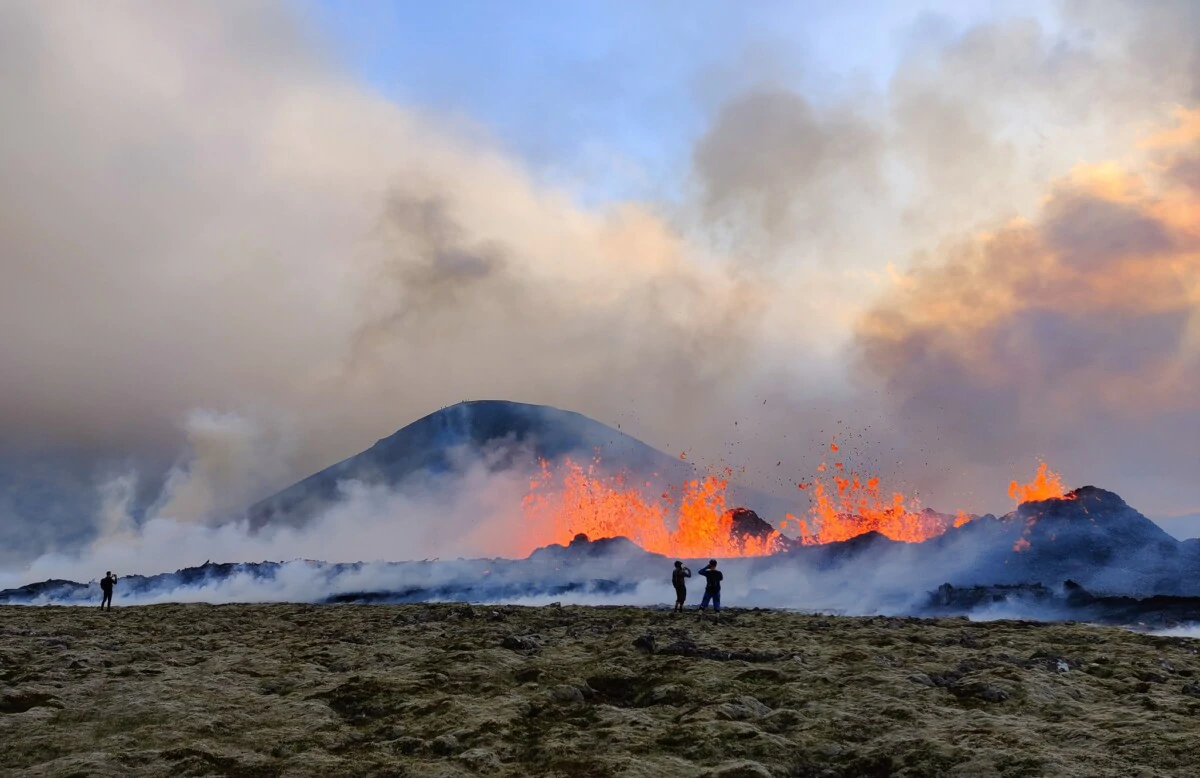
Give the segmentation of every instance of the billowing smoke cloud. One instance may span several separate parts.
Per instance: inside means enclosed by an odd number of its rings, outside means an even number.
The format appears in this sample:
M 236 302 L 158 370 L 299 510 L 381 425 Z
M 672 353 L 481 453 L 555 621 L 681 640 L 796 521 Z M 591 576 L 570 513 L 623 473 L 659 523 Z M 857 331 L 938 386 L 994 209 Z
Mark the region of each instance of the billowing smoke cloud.
M 996 19 L 959 32 L 931 15 L 913 26 L 907 51 L 884 92 L 815 102 L 790 92 L 766 91 L 728 101 L 696 149 L 696 170 L 709 214 L 733 223 L 754 251 L 766 246 L 777 270 L 824 303 L 803 319 L 838 321 L 852 337 L 834 340 L 833 358 L 855 381 L 836 399 L 779 405 L 830 430 L 840 417 L 859 433 L 871 425 L 864 452 L 888 479 L 940 506 L 985 511 L 1004 506 L 1004 484 L 1028 469 L 1030 456 L 1049 456 L 1070 482 L 1112 484 L 1149 513 L 1186 513 L 1200 503 L 1200 486 L 1184 474 L 1200 461 L 1195 385 L 1197 304 L 1194 109 L 1200 85 L 1196 70 L 1200 13 L 1193 3 L 1113 3 L 1063 3 L 1057 31 L 1031 19 Z M 797 452 L 767 433 L 757 443 L 787 459 Z
M 556 405 L 614 423 L 658 446 L 750 465 L 749 480 L 774 489 L 809 475 L 838 420 L 860 432 L 862 454 L 883 477 L 942 509 L 1003 510 L 1008 478 L 1026 475 L 1040 453 L 1068 478 L 1110 485 L 1147 512 L 1195 511 L 1200 414 L 1184 389 L 1197 375 L 1194 113 L 1170 114 L 1199 100 L 1194 3 L 1063 3 L 1060 30 L 1005 18 L 957 32 L 923 16 L 887 89 L 807 96 L 776 82 L 729 96 L 692 150 L 695 200 L 582 209 L 562 192 L 546 189 L 480 130 L 383 99 L 340 70 L 322 38 L 291 10 L 270 2 L 187 6 L 14 2 L 0 8 L 0 209 L 0 484 L 25 491 L 0 490 L 0 561 L 19 561 L 46 550 L 66 552 L 170 518 L 191 532 L 220 532 L 213 518 L 357 451 L 419 416 L 462 399 L 495 397 Z
M 77 7 L 29 2 L 0 8 L 0 103 L 10 120 L 0 140 L 1 363 L 0 428 L 19 481 L 27 481 L 30 451 L 97 459 L 131 457 L 157 514 L 190 519 L 212 515 L 354 453 L 419 416 L 461 399 L 491 396 L 549 403 L 616 420 L 659 439 L 728 400 L 730 376 L 750 363 L 762 284 L 732 275 L 727 264 L 683 239 L 650 209 L 630 204 L 601 213 L 579 210 L 561 193 L 539 190 L 521 170 L 473 132 L 406 110 L 367 91 L 340 73 L 300 21 L 274 3 L 148 9 L 134 4 Z M 62 510 L 91 520 L 95 507 L 90 497 Z M 83 473 L 63 495 L 81 491 L 94 474 Z M 166 479 L 170 502 L 152 496 Z M 28 536 L 14 531 L 9 552 Z
M 522 557 L 530 552 L 522 525 L 521 499 L 528 487 L 526 479 L 490 468 L 487 456 L 475 451 L 457 451 L 454 472 L 397 489 L 348 480 L 339 485 L 345 499 L 303 527 L 279 526 L 252 533 L 244 520 L 217 524 L 184 520 L 176 514 L 155 515 L 139 524 L 131 513 L 132 475 L 120 476 L 102 485 L 101 534 L 84 547 L 42 555 L 27 568 L 0 575 L 0 589 L 21 585 L 31 578 L 90 581 L 110 569 L 121 574 L 166 572 L 211 561 L 243 561 L 317 559 L 336 562 L 494 556 Z M 192 503 L 205 483 L 180 481 L 168 495 L 175 504 Z M 290 593 L 297 597 L 318 597 L 321 581 L 304 579 L 309 589 Z M 192 472 L 211 473 L 212 462 L 207 460 Z
M 1029 451 L 1031 445 L 1055 459 L 1086 468 L 1093 478 L 1116 482 L 1131 474 L 1176 484 L 1168 495 L 1138 494 L 1146 508 L 1165 509 L 1183 494 L 1195 502 L 1200 494 L 1186 476 L 1200 461 L 1200 409 L 1195 388 L 1200 377 L 1200 196 L 1179 178 L 1200 150 L 1197 114 L 1182 112 L 1179 127 L 1147 138 L 1151 164 L 1142 175 L 1117 165 L 1081 166 L 1055 184 L 1036 221 L 1017 220 L 989 234 L 967 239 L 903 278 L 895 291 L 863 319 L 857 339 L 866 367 L 883 378 L 908 433 L 920 437 L 921 427 L 939 421 L 945 430 L 942 445 L 980 461 L 1004 462 Z

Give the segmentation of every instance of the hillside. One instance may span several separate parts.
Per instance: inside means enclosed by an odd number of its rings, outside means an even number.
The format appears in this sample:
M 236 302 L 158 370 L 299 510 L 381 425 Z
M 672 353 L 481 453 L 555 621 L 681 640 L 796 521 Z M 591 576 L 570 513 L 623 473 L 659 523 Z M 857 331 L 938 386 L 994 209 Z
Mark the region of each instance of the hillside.
M 491 454 L 492 468 L 532 467 L 538 458 L 553 460 L 570 455 L 588 462 L 598 451 L 608 465 L 641 473 L 655 472 L 678 479 L 691 469 L 674 457 L 665 454 L 620 431 L 582 415 L 550 407 L 506 401 L 490 400 L 465 402 L 436 411 L 408 425 L 364 451 L 312 475 L 249 508 L 248 513 L 252 526 L 259 527 L 269 522 L 301 523 L 338 499 L 338 483 L 349 479 L 374 484 L 403 485 L 408 478 L 446 473 L 456 469 L 455 456 Z
M 891 776 L 1186 776 L 1200 773 L 1194 734 L 1200 703 L 1198 642 L 1074 624 L 829 617 L 742 610 L 713 618 L 634 608 L 414 606 L 174 605 L 101 611 L 70 608 L 3 608 L 1 622 L 0 773 L 11 776 L 530 776 L 780 777 Z
M 406 426 L 362 452 L 314 474 L 246 509 L 251 526 L 258 529 L 269 523 L 303 524 L 339 499 L 339 483 L 352 480 L 368 484 L 383 484 L 404 490 L 415 480 L 455 473 L 464 461 L 485 461 L 493 471 L 515 468 L 534 472 L 538 460 L 558 461 L 568 456 L 586 464 L 598 455 L 604 470 L 613 474 L 624 471 L 656 484 L 655 490 L 679 485 L 696 474 L 694 468 L 675 455 L 666 454 L 625 433 L 583 415 L 546 406 L 498 400 L 468 401 L 436 411 Z M 778 519 L 803 507 L 761 491 L 734 484 L 729 489 L 730 500 Z

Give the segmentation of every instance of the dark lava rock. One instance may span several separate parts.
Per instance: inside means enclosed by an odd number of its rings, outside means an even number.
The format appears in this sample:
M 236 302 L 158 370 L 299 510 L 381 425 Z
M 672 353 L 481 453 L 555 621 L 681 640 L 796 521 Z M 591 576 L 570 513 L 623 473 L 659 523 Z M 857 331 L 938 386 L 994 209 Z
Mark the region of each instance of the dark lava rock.
M 535 651 L 541 648 L 540 644 L 534 638 L 526 636 L 508 636 L 502 640 L 501 647 L 515 651 Z
M 428 744 L 423 740 L 419 738 L 408 736 L 403 736 L 390 743 L 391 748 L 398 753 L 406 755 L 411 755 L 423 752 L 428 749 Z
M 432 740 L 429 745 L 431 751 L 436 754 L 444 756 L 454 754 L 460 747 L 457 738 L 451 734 L 447 734 L 436 737 Z
M 982 682 L 953 683 L 948 689 L 952 694 L 961 699 L 977 699 L 991 703 L 1005 702 L 1010 696 L 1007 691 L 994 685 Z
M 761 517 L 754 511 L 740 506 L 729 511 L 729 516 L 731 520 L 731 534 L 743 543 L 747 540 L 764 541 L 776 533 L 775 528 Z M 778 534 L 769 550 L 773 552 L 787 551 L 800 544 L 786 537 Z
M 51 695 L 36 693 L 15 691 L 17 692 L 5 692 L 0 698 L 0 714 L 8 714 L 23 713 L 37 707 L 63 708 L 63 704 L 58 698 Z
M 782 652 L 768 652 L 734 651 L 701 647 L 693 641 L 685 638 L 658 649 L 657 654 L 700 658 L 721 661 L 770 662 L 786 658 L 789 654 Z
M 720 719 L 734 721 L 745 721 L 758 719 L 766 716 L 773 712 L 772 709 L 753 697 L 744 696 L 716 707 L 716 716 Z
M 578 687 L 572 685 L 565 684 L 554 687 L 550 693 L 550 698 L 556 702 L 565 703 L 584 702 L 584 696 L 582 692 Z
M 641 651 L 651 654 L 655 653 L 656 649 L 656 641 L 653 635 L 646 634 L 639 637 L 633 641 L 633 645 Z

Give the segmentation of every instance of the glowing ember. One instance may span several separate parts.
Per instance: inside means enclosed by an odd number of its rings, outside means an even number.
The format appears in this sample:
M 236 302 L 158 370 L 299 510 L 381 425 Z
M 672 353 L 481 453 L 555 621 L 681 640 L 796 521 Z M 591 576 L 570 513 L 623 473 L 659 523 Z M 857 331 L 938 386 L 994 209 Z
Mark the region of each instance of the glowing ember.
M 667 492 L 649 500 L 639 488 L 628 485 L 623 475 L 607 476 L 600 471 L 598 459 L 586 468 L 568 459 L 555 472 L 543 461 L 541 477 L 532 481 L 530 494 L 525 498 L 524 507 L 531 546 L 567 542 L 580 533 L 594 539 L 624 536 L 651 552 L 686 558 L 713 556 L 726 557 L 762 555 L 774 551 L 781 536 L 776 531 L 766 538 L 734 537 L 732 512 L 726 507 L 725 494 L 731 470 L 687 481 L 677 499 Z
M 1059 474 L 1049 470 L 1045 462 L 1041 462 L 1035 477 L 1031 482 L 1022 485 L 1015 481 L 1010 482 L 1008 495 L 1019 504 L 1026 502 L 1063 498 L 1066 491 Z

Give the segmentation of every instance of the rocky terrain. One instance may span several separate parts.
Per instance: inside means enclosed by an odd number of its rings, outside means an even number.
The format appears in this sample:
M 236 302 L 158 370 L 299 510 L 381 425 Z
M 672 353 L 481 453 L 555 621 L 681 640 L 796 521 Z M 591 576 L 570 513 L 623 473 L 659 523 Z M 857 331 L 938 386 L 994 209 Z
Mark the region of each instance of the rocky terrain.
M 0 609 L 0 772 L 7 776 L 667 776 L 745 778 L 765 776 L 1180 776 L 1200 774 L 1195 735 L 1200 718 L 1200 641 L 1077 624 L 831 617 L 748 609 L 705 615 L 648 609 L 417 604 L 413 605 L 176 605 L 99 609 L 7 607 Z

